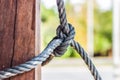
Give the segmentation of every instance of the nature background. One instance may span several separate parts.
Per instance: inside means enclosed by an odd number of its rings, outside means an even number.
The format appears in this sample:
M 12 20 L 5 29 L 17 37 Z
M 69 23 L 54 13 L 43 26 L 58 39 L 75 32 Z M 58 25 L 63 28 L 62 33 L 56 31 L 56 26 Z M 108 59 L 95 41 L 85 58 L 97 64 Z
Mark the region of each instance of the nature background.
M 111 0 L 107 0 L 103 1 L 99 0 L 94 0 L 94 56 L 101 57 L 105 56 L 110 57 L 112 56 L 112 22 L 112 7 Z M 72 24 L 75 28 L 76 32 L 75 40 L 79 42 L 84 48 L 87 52 L 87 4 L 86 0 L 65 0 L 66 9 L 68 22 Z M 42 29 L 41 27 L 42 35 L 42 42 L 43 48 L 47 45 L 52 38 L 56 35 L 56 29 L 59 24 L 59 20 L 58 16 L 57 7 L 55 3 L 55 0 L 42 0 L 41 9 L 41 13 Z M 79 57 L 74 50 L 70 47 L 69 46 L 68 50 L 64 56 L 61 56 L 65 58 L 72 57 Z

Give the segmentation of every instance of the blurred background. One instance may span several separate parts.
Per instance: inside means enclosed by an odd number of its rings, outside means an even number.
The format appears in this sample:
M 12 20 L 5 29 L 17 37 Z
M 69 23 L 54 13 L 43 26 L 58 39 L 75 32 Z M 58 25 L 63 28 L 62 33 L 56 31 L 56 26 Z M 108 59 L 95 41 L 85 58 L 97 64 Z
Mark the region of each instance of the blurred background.
M 120 61 L 119 63 L 120 57 L 120 1 L 118 0 L 64 0 L 65 2 L 66 11 L 67 15 L 68 22 L 72 24 L 75 28 L 76 33 L 75 38 L 75 40 L 79 42 L 84 49 L 88 52 L 88 54 L 92 59 L 99 71 L 103 78 L 103 80 L 120 80 Z M 60 58 L 56 58 L 46 66 L 42 68 L 42 80 L 90 80 L 94 80 L 86 66 L 79 55 L 78 54 L 72 47 L 68 47 L 68 49 L 66 53 Z M 59 20 L 57 8 L 56 4 L 56 0 L 41 0 L 41 42 L 42 42 L 41 46 L 42 50 L 45 48 L 50 41 L 56 34 L 56 29 L 59 24 Z

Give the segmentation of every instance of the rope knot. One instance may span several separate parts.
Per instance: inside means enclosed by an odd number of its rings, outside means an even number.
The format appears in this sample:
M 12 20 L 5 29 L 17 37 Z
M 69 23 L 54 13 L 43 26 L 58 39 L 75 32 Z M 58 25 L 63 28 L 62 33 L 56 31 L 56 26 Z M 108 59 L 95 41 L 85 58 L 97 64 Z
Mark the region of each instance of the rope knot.
M 59 46 L 55 49 L 53 54 L 57 57 L 61 56 L 66 52 L 67 48 L 70 44 L 73 39 L 74 39 L 75 32 L 74 27 L 70 24 L 69 23 L 67 28 L 61 25 L 59 25 L 59 27 L 57 29 L 57 37 L 55 37 L 63 40 L 61 44 L 59 45 L 61 46 Z

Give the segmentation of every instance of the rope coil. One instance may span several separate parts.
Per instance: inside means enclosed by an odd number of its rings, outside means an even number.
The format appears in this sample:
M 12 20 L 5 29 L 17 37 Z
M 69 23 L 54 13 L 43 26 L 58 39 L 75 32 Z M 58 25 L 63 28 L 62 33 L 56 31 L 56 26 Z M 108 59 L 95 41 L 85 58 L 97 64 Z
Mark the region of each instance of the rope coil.
M 74 40 L 75 30 L 74 32 L 74 27 L 72 27 L 72 25 L 67 23 L 66 14 L 63 0 L 57 0 L 57 3 L 59 15 L 60 21 L 60 25 L 57 29 L 57 36 L 54 38 L 52 40 L 44 50 L 43 52 L 34 58 L 27 62 L 23 64 L 21 64 L 17 66 L 3 70 L 4 71 L 0 71 L 0 80 L 1 80 L 20 74 L 27 72 L 33 69 L 38 65 L 41 64 L 45 65 L 47 63 L 46 60 L 48 61 L 52 60 L 48 58 L 54 58 L 49 56 L 51 55 L 55 55 L 53 56 L 59 57 L 63 55 L 66 51 L 68 46 L 71 45 L 75 50 L 76 48 L 76 50 L 85 62 L 90 70 L 95 80 L 102 80 L 102 79 L 94 65 L 91 60 L 88 56 L 87 54 L 81 46 L 75 41 Z

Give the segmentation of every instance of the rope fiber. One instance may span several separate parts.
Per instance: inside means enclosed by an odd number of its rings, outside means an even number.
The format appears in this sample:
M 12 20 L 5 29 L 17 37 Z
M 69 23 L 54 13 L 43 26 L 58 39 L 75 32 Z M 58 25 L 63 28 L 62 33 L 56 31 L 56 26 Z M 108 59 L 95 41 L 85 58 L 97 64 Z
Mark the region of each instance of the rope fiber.
M 79 43 L 74 40 L 75 30 L 74 32 L 74 27 L 70 24 L 67 22 L 66 13 L 64 5 L 64 1 L 62 0 L 57 0 L 58 11 L 59 13 L 60 24 L 57 29 L 56 31 L 57 31 L 56 35 L 58 36 L 54 37 L 44 50 L 40 54 L 29 61 L 23 64 L 21 64 L 17 66 L 15 66 L 11 68 L 6 69 L 2 71 L 0 71 L 0 80 L 1 80 L 12 77 L 13 76 L 27 72 L 33 69 L 38 65 L 40 64 L 44 65 L 48 63 L 54 56 L 57 57 L 59 57 L 63 55 L 66 51 L 68 46 L 71 45 L 79 54 L 87 65 L 93 76 L 95 80 L 102 80 L 102 79 L 98 72 L 96 68 L 87 54 L 84 50 L 80 45 Z

